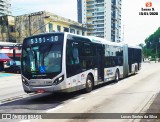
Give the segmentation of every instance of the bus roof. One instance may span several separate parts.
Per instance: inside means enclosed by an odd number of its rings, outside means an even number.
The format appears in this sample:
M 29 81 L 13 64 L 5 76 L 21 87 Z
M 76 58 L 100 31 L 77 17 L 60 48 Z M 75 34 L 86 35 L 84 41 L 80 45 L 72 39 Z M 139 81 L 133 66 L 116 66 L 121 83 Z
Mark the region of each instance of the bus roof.
M 143 49 L 139 46 L 128 45 L 128 47 L 133 48 L 134 48 Z
M 105 44 L 118 46 L 122 46 L 124 44 L 120 43 L 112 42 L 102 38 L 98 37 L 91 36 L 87 36 L 87 38 L 89 38 L 92 42 Z
M 91 42 L 96 43 L 106 44 L 111 45 L 118 46 L 122 46 L 126 44 L 127 45 L 129 46 L 127 47 L 136 48 L 142 49 L 141 48 L 140 46 L 133 46 L 122 42 L 118 43 L 116 42 L 112 42 L 103 38 L 91 36 L 84 36 L 71 33 L 67 32 L 51 32 L 47 33 L 42 33 L 31 36 L 32 37 L 40 36 L 50 34 L 56 34 L 54 33 L 59 34 L 68 34 L 77 36 L 85 38 L 88 38 Z M 29 38 L 31 37 L 26 37 Z

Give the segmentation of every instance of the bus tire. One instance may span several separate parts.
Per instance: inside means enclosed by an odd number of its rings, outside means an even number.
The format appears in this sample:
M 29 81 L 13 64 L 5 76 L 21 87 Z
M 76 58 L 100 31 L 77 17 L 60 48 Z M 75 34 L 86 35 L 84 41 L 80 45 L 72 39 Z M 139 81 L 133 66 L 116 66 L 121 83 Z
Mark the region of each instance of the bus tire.
M 135 66 L 134 75 L 136 75 L 137 70 L 137 66 Z
M 86 80 L 86 84 L 85 87 L 86 85 L 85 91 L 88 93 L 92 91 L 93 87 L 93 80 L 91 76 L 89 75 L 88 75 Z
M 115 82 L 118 82 L 120 77 L 119 76 L 119 70 L 116 70 L 115 75 Z

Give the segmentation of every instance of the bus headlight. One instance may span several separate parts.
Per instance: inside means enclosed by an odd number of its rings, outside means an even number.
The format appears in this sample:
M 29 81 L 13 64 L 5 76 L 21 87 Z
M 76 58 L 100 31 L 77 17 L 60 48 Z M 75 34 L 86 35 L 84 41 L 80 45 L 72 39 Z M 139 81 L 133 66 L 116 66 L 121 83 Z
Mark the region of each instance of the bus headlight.
M 29 86 L 28 82 L 23 78 L 22 77 L 22 81 L 25 85 Z
M 61 76 L 54 80 L 53 85 L 56 85 L 60 83 L 64 80 L 64 75 Z

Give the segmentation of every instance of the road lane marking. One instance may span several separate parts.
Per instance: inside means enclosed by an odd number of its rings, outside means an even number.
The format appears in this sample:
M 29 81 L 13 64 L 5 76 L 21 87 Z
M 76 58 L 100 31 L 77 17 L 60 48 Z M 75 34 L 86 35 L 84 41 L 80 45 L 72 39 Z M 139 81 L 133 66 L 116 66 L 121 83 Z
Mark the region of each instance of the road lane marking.
M 91 94 L 94 94 L 99 92 L 101 90 L 98 90 L 91 92 Z
M 30 120 L 21 120 L 23 121 L 18 121 L 21 122 L 30 122 Z
M 84 97 L 82 97 L 78 98 L 71 101 L 76 102 L 82 99 L 84 99 Z
M 19 100 L 23 98 L 22 96 L 15 96 L 17 97 L 12 97 L 1 100 L 1 101 L 3 104 L 17 100 Z
M 103 88 L 109 88 L 113 86 L 111 86 L 106 86 Z
M 54 111 L 59 109 L 63 107 L 63 105 L 60 105 L 56 107 L 48 110 L 47 109 L 46 113 L 52 113 Z
M 26 94 L 18 96 L 8 98 L 4 99 L 3 98 L 0 102 L 0 105 L 12 102 L 26 98 L 27 98 L 38 95 L 40 94 L 30 93 L 30 94 Z
M 123 82 L 118 82 L 114 85 L 121 85 L 122 83 Z
M 145 104 L 144 102 L 143 106 L 140 111 L 137 111 L 141 113 L 147 111 L 148 110 L 150 106 L 153 102 L 156 96 L 155 92 L 154 94 L 153 94 L 148 98 L 146 99 L 148 100 L 144 100 Z

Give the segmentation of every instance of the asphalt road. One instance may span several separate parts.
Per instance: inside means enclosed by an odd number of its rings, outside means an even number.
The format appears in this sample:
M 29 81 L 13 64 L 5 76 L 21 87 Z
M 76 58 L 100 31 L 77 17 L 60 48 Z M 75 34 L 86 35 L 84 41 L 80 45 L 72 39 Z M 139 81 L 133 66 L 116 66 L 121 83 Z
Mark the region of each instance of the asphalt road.
M 12 74 L 4 73 L 0 73 L 0 103 L 6 99 L 18 96 L 24 94 L 22 87 L 21 78 L 19 74 Z
M 10 113 L 8 112 L 17 113 L 40 113 L 38 112 L 45 113 L 142 113 L 146 112 L 149 107 L 160 90 L 160 63 L 146 63 L 142 65 L 142 70 L 137 74 L 121 80 L 117 83 L 113 83 L 113 82 L 101 85 L 97 87 L 90 93 L 85 94 L 83 91 L 67 94 L 43 94 L 33 95 L 35 94 L 28 95 L 24 93 L 21 85 L 21 81 L 20 76 L 11 76 L 7 78 L 5 77 L 0 78 L 0 86 L 1 90 L 0 97 L 1 102 L 0 109 L 0 113 Z M 108 122 L 113 121 L 117 122 L 140 121 L 136 119 L 119 119 L 113 120 L 105 119 L 84 119 L 86 120 L 80 119 L 82 120 L 60 120 L 63 121 L 86 121 L 84 122 L 93 121 L 106 121 Z M 58 121 L 56 120 L 46 120 L 49 122 Z M 85 115 L 86 118 L 90 118 L 90 115 Z M 38 120 L 35 122 L 41 122 L 42 120 Z M 78 115 L 83 117 L 83 114 Z M 75 114 L 72 114 L 74 118 Z

